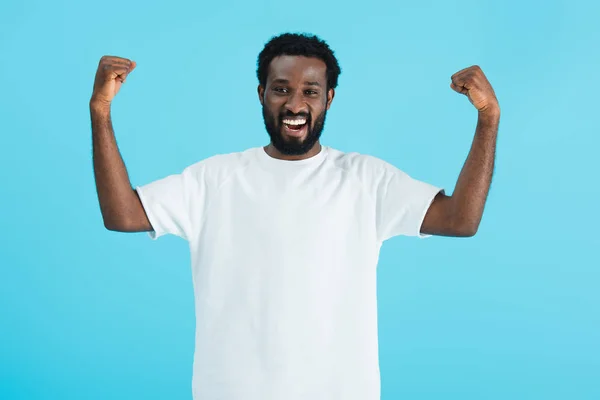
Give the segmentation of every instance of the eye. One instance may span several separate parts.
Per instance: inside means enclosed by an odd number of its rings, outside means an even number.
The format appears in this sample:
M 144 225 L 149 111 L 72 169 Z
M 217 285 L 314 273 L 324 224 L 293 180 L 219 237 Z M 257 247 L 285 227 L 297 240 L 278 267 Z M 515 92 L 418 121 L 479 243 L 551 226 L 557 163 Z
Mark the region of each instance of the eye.
M 318 95 L 318 91 L 314 90 L 306 90 L 305 93 L 307 96 L 314 96 Z
M 282 94 L 288 93 L 288 89 L 283 87 L 277 87 L 273 88 L 273 91 L 277 93 Z

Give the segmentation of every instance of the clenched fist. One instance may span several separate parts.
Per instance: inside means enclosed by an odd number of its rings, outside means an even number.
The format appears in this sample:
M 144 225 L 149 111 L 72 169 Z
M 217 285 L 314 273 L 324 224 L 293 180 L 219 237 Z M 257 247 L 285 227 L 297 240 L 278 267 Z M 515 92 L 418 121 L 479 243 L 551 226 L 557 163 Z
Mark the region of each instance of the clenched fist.
M 135 62 L 125 58 L 110 56 L 105 56 L 101 58 L 96 74 L 91 102 L 96 104 L 109 105 L 114 97 L 118 92 L 125 81 L 129 73 L 131 73 L 136 66 Z
M 476 107 L 479 112 L 490 112 L 495 113 L 499 112 L 499 105 L 494 90 L 479 66 L 472 66 L 455 73 L 451 78 L 452 82 L 450 86 L 454 90 L 459 93 L 466 95 L 472 104 Z

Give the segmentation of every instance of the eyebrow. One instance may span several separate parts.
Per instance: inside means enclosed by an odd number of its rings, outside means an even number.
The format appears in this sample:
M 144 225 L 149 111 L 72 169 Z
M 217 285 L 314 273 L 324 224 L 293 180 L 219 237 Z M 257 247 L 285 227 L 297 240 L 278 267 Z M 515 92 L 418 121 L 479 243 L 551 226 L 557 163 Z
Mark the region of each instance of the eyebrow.
M 279 78 L 281 79 L 276 79 L 271 82 L 274 84 L 289 84 L 289 80 Z M 308 86 L 314 86 L 321 87 L 321 85 L 319 82 L 315 81 L 305 81 L 304 84 Z

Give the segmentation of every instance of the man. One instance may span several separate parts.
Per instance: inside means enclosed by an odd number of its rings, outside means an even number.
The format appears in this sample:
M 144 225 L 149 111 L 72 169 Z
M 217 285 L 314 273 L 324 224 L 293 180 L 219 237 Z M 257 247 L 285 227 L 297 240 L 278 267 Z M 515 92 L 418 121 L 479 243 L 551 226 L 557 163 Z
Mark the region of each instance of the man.
M 417 180 L 380 159 L 355 153 L 344 153 L 319 143 L 326 116 L 334 98 L 341 67 L 328 45 L 316 36 L 285 34 L 270 39 L 258 57 L 258 92 L 270 145 L 204 159 L 176 174 L 133 189 L 115 141 L 110 116 L 110 102 L 137 64 L 121 57 L 103 57 L 100 62 L 90 103 L 93 135 L 95 179 L 105 228 L 125 232 L 148 232 L 152 239 L 170 233 L 186 239 L 190 245 L 196 312 L 196 342 L 192 384 L 194 399 L 218 400 L 374 400 L 380 397 L 377 336 L 376 269 L 381 243 L 394 236 L 473 236 L 478 229 L 491 180 L 500 111 L 496 95 L 479 67 L 469 67 L 452 76 L 451 88 L 467 96 L 479 113 L 473 146 L 451 197 L 440 188 Z

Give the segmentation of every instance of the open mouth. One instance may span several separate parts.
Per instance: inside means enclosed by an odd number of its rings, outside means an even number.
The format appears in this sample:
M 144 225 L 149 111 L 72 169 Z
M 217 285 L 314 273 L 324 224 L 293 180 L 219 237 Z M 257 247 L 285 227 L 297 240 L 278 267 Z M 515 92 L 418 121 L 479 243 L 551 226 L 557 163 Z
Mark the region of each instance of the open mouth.
M 303 135 L 306 131 L 307 125 L 307 118 L 296 118 L 294 119 L 284 119 L 283 122 L 285 133 L 291 136 L 299 137 Z

